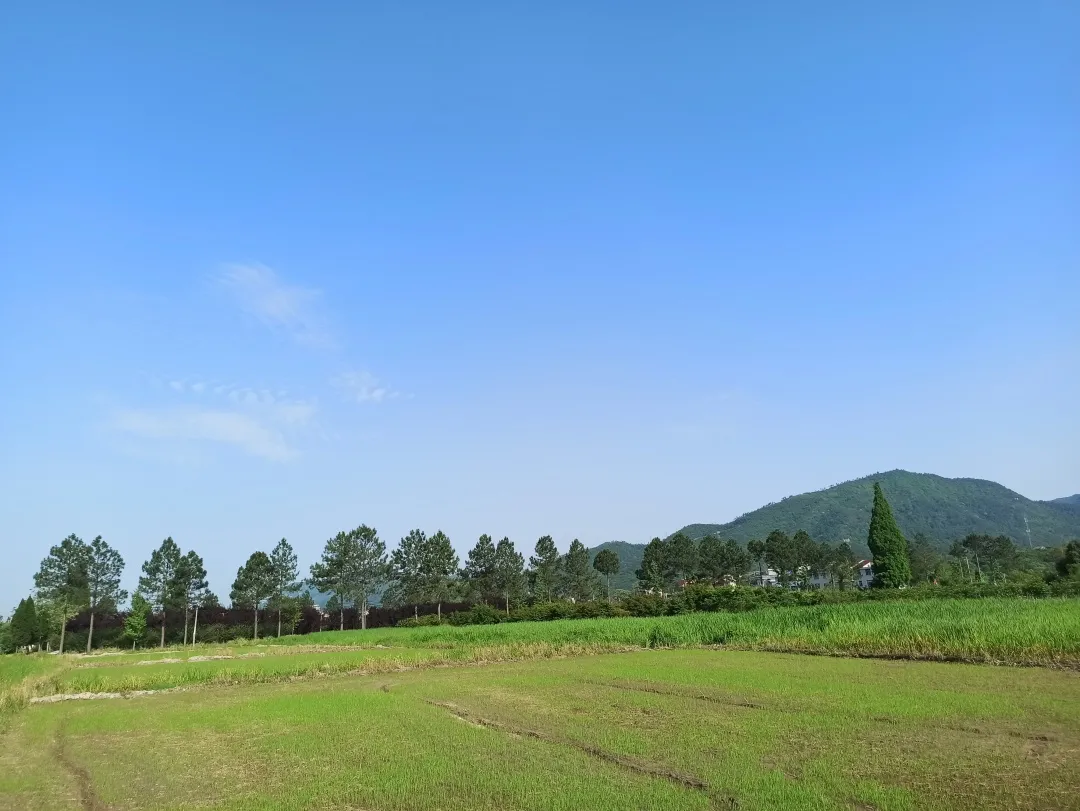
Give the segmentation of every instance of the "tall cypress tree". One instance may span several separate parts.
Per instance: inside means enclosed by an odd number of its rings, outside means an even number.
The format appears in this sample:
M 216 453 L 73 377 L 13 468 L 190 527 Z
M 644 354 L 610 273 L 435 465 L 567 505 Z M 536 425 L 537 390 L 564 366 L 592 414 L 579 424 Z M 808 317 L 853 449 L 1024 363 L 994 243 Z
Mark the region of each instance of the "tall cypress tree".
M 898 588 L 909 585 L 911 577 L 911 569 L 907 542 L 897 524 L 879 483 L 875 483 L 873 505 L 868 537 L 868 545 L 873 556 L 874 587 Z
M 38 642 L 40 636 L 39 631 L 39 623 L 34 602 L 32 596 L 21 600 L 10 621 L 12 642 L 16 649 L 27 649 Z

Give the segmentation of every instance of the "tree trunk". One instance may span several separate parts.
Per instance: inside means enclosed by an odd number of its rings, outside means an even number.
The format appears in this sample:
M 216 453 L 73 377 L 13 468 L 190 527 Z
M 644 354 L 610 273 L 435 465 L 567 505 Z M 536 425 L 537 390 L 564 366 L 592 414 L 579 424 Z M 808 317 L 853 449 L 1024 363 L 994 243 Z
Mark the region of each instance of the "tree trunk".
M 63 655 L 64 649 L 64 644 L 67 618 L 62 614 L 62 619 L 60 639 L 59 653 Z M 64 609 L 62 607 L 62 612 Z
M 343 599 L 342 601 L 340 611 L 340 621 L 339 630 L 344 630 L 344 610 Z
M 198 618 L 199 606 L 196 604 L 195 608 L 193 629 L 192 630 L 192 647 L 196 642 L 197 630 Z
M 187 643 L 188 633 L 189 611 L 187 606 L 185 606 L 184 615 L 183 645 L 186 647 Z
M 166 617 L 164 608 L 163 607 L 161 629 L 160 646 L 163 650 L 165 646 Z
M 279 603 L 277 614 L 277 637 L 280 638 L 281 634 L 281 608 Z
M 509 603 L 509 596 L 507 591 L 504 595 L 505 599 L 505 612 L 508 618 L 510 614 Z
M 253 640 L 257 641 L 258 635 L 258 616 L 259 612 L 256 604 L 254 611 L 254 627 Z
M 366 630 L 367 626 L 367 605 L 368 605 L 366 597 L 362 600 L 361 607 L 361 630 Z
M 437 605 L 437 615 L 440 622 L 441 622 L 441 600 L 440 600 Z
M 88 637 L 87 642 L 86 652 L 90 653 L 92 645 L 92 641 L 94 626 L 94 611 L 91 611 L 90 616 L 90 621 Z

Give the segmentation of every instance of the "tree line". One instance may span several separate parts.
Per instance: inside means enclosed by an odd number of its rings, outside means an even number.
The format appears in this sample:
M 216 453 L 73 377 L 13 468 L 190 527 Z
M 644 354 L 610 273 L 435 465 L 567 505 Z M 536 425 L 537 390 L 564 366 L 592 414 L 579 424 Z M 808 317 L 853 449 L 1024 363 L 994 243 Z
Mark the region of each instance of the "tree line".
M 528 565 L 509 537 L 495 543 L 490 535 L 481 535 L 462 566 L 447 534 L 439 530 L 429 536 L 419 528 L 408 533 L 390 554 L 374 528 L 365 525 L 339 533 L 326 542 L 320 557 L 302 578 L 294 548 L 283 538 L 269 551 L 254 551 L 239 568 L 228 596 L 233 608 L 250 610 L 254 636 L 258 637 L 260 617 L 271 611 L 276 619 L 277 635 L 294 627 L 301 609 L 313 604 L 307 586 L 328 595 L 327 610 L 337 614 L 342 629 L 346 607 L 356 607 L 364 629 L 371 600 L 378 594 L 387 606 L 435 604 L 440 617 L 443 602 L 465 599 L 500 606 L 505 612 L 524 601 L 591 600 L 604 590 L 600 578 L 619 573 L 619 558 L 610 550 L 602 550 L 590 565 L 589 550 L 575 538 L 566 554 L 560 555 L 550 535 L 539 538 Z M 31 648 L 58 631 L 60 652 L 64 651 L 69 620 L 84 613 L 90 616 L 85 650 L 93 648 L 95 618 L 102 613 L 116 613 L 129 597 L 120 584 L 126 562 L 100 535 L 87 543 L 73 533 L 51 549 L 34 576 L 35 594 L 21 601 L 3 630 L 16 650 Z M 209 590 L 203 558 L 193 550 L 183 551 L 172 537 L 167 537 L 142 565 L 138 585 L 125 616 L 123 636 L 134 644 L 145 637 L 150 614 L 160 617 L 159 644 L 164 648 L 169 613 L 182 615 L 184 645 L 198 641 L 199 610 L 221 606 L 218 597 Z
M 527 562 L 510 539 L 481 535 L 462 564 L 445 532 L 410 531 L 390 554 L 374 528 L 363 525 L 330 538 L 303 578 L 292 545 L 283 538 L 269 551 L 254 551 L 238 570 L 229 594 L 233 608 L 250 611 L 254 636 L 258 637 L 260 616 L 270 612 L 276 619 L 276 635 L 293 629 L 303 608 L 313 604 L 307 585 L 329 596 L 326 609 L 338 615 L 338 628 L 344 628 L 345 607 L 355 607 L 365 629 L 369 604 L 377 596 L 390 607 L 433 605 L 440 621 L 444 602 L 463 601 L 498 607 L 509 617 L 512 606 L 539 605 L 560 601 L 583 603 L 600 597 L 611 599 L 610 579 L 620 571 L 621 560 L 612 549 L 602 549 L 590 563 L 589 550 L 576 538 L 564 555 L 559 553 L 551 536 L 539 537 Z M 678 533 L 667 539 L 655 538 L 645 546 L 641 566 L 635 573 L 641 593 L 668 595 L 691 583 L 716 586 L 750 581 L 754 568 L 764 584 L 766 567 L 774 572 L 782 588 L 807 588 L 816 577 L 841 590 L 854 587 L 856 559 L 848 543 L 820 543 L 801 530 L 791 534 L 778 530 L 745 546 L 710 535 L 696 541 Z M 873 555 L 874 586 L 899 589 L 914 583 L 1000 583 L 1020 576 L 1080 578 L 1080 541 L 1073 541 L 1049 558 L 1021 550 L 1009 538 L 971 534 L 953 544 L 947 556 L 937 552 L 925 537 L 903 538 L 880 486 L 876 485 L 867 544 Z M 100 535 L 86 543 L 73 533 L 51 549 L 34 576 L 35 594 L 21 601 L 8 623 L 0 624 L 8 648 L 28 648 L 58 632 L 62 652 L 68 623 L 74 616 L 89 614 L 86 650 L 92 649 L 96 615 L 118 611 L 129 595 L 120 587 L 125 561 Z M 209 590 L 203 559 L 193 550 L 183 551 L 170 536 L 145 561 L 124 622 L 124 638 L 135 644 L 146 636 L 149 615 L 160 615 L 160 646 L 165 647 L 167 614 L 183 614 L 183 645 L 197 641 L 200 609 L 220 607 L 219 599 Z

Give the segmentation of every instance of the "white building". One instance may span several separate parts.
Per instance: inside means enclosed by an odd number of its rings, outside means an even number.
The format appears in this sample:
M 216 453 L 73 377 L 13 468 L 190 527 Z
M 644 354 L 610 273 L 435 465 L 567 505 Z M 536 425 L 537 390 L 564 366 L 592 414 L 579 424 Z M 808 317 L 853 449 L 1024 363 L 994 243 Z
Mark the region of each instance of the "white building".
M 860 560 L 853 567 L 856 574 L 856 585 L 863 589 L 870 588 L 874 580 L 873 563 L 871 560 Z

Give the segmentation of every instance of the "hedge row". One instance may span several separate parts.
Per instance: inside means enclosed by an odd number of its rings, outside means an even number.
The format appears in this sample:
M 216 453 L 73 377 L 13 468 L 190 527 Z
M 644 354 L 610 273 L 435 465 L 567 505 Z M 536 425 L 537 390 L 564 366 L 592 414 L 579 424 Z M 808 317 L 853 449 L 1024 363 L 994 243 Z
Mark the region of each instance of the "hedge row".
M 485 604 L 477 604 L 467 610 L 444 614 L 441 620 L 433 614 L 407 618 L 398 622 L 399 627 L 490 624 L 512 622 L 620 616 L 646 617 L 683 614 L 697 611 L 716 612 L 742 612 L 771 607 L 805 606 L 866 601 L 895 600 L 907 601 L 932 599 L 1029 598 L 1080 596 L 1080 580 L 1061 580 L 1049 584 L 1039 581 L 1010 584 L 965 584 L 950 586 L 921 586 L 900 590 L 870 589 L 795 591 L 773 587 L 718 587 L 694 584 L 673 595 L 633 594 L 617 602 L 594 601 L 578 603 L 552 602 L 514 608 L 508 613 Z

